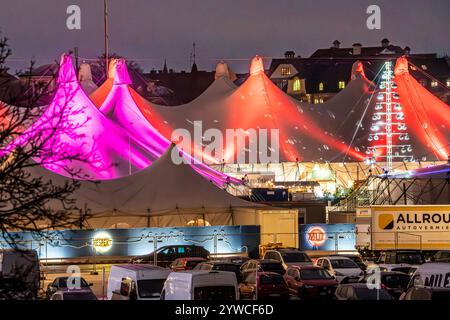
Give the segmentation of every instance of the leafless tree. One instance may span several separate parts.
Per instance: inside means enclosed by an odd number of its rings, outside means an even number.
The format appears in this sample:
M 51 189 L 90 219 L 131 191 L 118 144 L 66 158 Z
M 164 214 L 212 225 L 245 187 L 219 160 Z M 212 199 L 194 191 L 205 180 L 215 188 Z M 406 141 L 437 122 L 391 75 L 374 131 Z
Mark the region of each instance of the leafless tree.
M 77 179 L 78 172 L 72 171 L 68 168 L 64 168 L 72 179 L 67 179 L 62 183 L 57 183 L 37 173 L 44 166 L 63 163 L 69 161 L 85 161 L 86 158 L 74 151 L 61 139 L 61 135 L 77 139 L 76 126 L 82 126 L 86 123 L 75 124 L 66 121 L 71 115 L 71 110 L 65 108 L 64 101 L 53 109 L 60 111 L 47 115 L 45 106 L 38 106 L 39 97 L 43 94 L 51 94 L 48 89 L 49 83 L 40 88 L 37 95 L 35 90 L 31 90 L 31 85 L 25 86 L 25 90 L 17 90 L 9 83 L 2 82 L 2 96 L 8 98 L 8 103 L 0 103 L 0 230 L 3 234 L 3 238 L 13 244 L 14 238 L 10 235 L 16 231 L 30 231 L 39 232 L 49 229 L 61 229 L 77 227 L 81 226 L 87 212 L 76 207 L 72 194 L 79 186 Z M 0 77 L 5 78 L 6 70 L 6 62 L 11 53 L 7 39 L 0 37 Z M 34 68 L 31 62 L 30 71 Z

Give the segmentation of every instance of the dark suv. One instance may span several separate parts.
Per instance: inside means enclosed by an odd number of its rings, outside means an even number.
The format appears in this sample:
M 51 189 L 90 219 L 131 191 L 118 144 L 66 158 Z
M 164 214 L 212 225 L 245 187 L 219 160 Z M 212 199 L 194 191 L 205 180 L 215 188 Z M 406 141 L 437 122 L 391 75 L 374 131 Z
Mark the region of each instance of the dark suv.
M 164 246 L 149 254 L 140 256 L 133 257 L 130 261 L 130 263 L 138 263 L 153 264 L 155 260 L 155 254 L 156 252 L 157 266 L 167 267 L 176 259 L 181 258 L 194 257 L 198 257 L 208 259 L 210 258 L 210 252 L 204 248 L 200 246 L 192 245 L 173 245 L 171 246 Z

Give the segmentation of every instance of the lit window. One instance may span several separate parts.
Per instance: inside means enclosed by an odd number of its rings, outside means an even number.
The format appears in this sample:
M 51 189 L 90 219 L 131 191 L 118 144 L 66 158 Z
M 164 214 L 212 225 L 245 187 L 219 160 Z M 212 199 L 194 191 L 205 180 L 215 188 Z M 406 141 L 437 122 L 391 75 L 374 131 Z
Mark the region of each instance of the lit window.
M 317 98 L 314 99 L 314 104 L 318 104 L 319 103 L 319 99 Z
M 325 83 L 321 82 L 319 84 L 319 91 L 324 91 L 324 84 Z
M 301 84 L 300 79 L 295 79 L 293 83 L 293 91 L 297 92 L 300 91 L 301 87 Z
M 427 66 L 425 65 L 421 65 L 421 67 L 423 70 L 427 70 Z
M 446 86 L 449 87 L 450 87 L 450 79 L 449 77 L 446 81 Z
M 427 80 L 425 79 L 420 79 L 419 82 L 422 86 L 426 87 L 427 85 Z
M 346 85 L 345 81 L 339 81 L 338 85 L 339 87 L 339 89 L 344 89 Z
M 324 103 L 324 99 L 322 98 L 320 98 L 319 101 L 319 103 Z
M 282 68 L 281 66 L 281 74 L 282 76 L 286 76 L 291 75 L 291 68 L 287 66 L 283 66 Z
M 438 86 L 438 82 L 436 80 L 432 80 L 434 81 L 431 81 L 431 87 L 437 87 Z

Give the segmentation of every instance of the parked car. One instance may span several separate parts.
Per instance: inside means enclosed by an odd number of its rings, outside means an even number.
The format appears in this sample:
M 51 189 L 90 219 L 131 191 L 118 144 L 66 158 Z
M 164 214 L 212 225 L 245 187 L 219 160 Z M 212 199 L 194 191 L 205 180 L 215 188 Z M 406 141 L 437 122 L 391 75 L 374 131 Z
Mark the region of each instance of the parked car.
M 149 254 L 135 257 L 130 260 L 130 263 L 139 263 L 150 264 L 154 263 L 155 253 L 157 260 L 157 265 L 164 267 L 168 267 L 172 262 L 178 258 L 195 257 L 199 257 L 207 259 L 211 258 L 210 257 L 210 252 L 204 248 L 200 246 L 192 245 L 174 245 L 170 246 L 164 246 L 153 252 Z
M 337 279 L 339 283 L 345 278 L 353 278 L 358 279 L 364 275 L 364 273 L 354 261 L 348 258 L 339 256 L 332 256 L 328 257 L 322 257 L 317 259 L 316 265 L 325 269 L 333 276 Z
M 168 269 L 153 265 L 133 264 L 129 265 L 115 265 L 111 267 L 108 281 L 107 294 L 107 300 L 151 300 L 160 299 L 161 292 L 165 281 L 171 271 Z
M 289 289 L 284 278 L 280 274 L 272 272 L 256 272 L 256 269 L 243 273 L 243 280 L 239 287 L 241 299 L 263 300 L 270 299 L 289 299 Z
M 425 258 L 422 252 L 417 250 L 394 250 L 381 253 L 380 257 L 375 265 L 370 266 L 368 272 L 370 272 L 370 268 L 377 267 L 382 271 L 396 271 L 403 272 L 408 274 L 411 267 L 415 267 L 425 263 Z
M 52 283 L 48 284 L 46 292 L 46 299 L 50 299 L 55 292 L 59 290 L 67 289 L 68 287 L 68 283 L 69 277 L 56 277 Z M 80 277 L 79 288 L 72 288 L 75 289 L 82 289 L 86 291 L 92 291 L 90 287 L 94 284 L 90 283 L 87 283 L 87 282 L 84 278 Z M 75 280 L 73 278 L 72 285 L 76 286 Z
M 446 250 L 448 251 L 439 251 L 434 255 L 432 260 L 435 262 L 450 262 L 450 251 Z
M 240 266 L 237 264 L 220 261 L 209 261 L 205 262 L 202 262 L 196 265 L 194 269 L 195 270 L 219 271 L 227 271 L 232 272 L 236 274 L 237 280 L 239 283 L 241 280 L 241 275 Z
M 366 271 L 367 269 L 367 265 L 362 259 L 360 255 L 354 254 L 341 254 L 337 255 L 332 255 L 330 256 L 335 256 L 346 257 L 352 260 L 359 266 L 361 270 Z
M 410 280 L 410 276 L 404 273 L 396 271 L 392 271 L 390 272 L 380 272 L 379 275 L 380 287 L 386 290 L 390 295 L 396 299 L 398 299 L 402 293 L 406 291 L 408 287 Z M 365 278 L 360 282 L 365 283 L 370 282 L 368 283 L 373 283 L 371 280 L 371 274 L 367 274 Z
M 173 261 L 169 266 L 172 271 L 176 271 L 191 270 L 195 268 L 198 264 L 202 262 L 207 261 L 205 258 L 194 257 L 190 257 L 188 258 L 179 258 Z
M 372 289 L 368 287 L 366 283 L 355 283 L 351 284 L 342 284 L 338 286 L 335 292 L 335 298 L 338 300 L 393 300 L 392 296 L 384 289 Z
M 296 249 L 278 249 L 274 250 L 267 250 L 264 255 L 264 259 L 269 259 L 278 261 L 284 266 L 285 270 L 289 267 L 295 265 L 313 265 L 312 261 L 306 253 Z
M 90 290 L 82 289 L 69 289 L 65 288 L 67 289 L 62 289 L 55 292 L 50 298 L 50 300 L 98 300 L 94 293 Z
M 401 295 L 400 300 L 433 300 L 450 301 L 450 288 L 437 288 L 417 287 L 411 287 L 405 292 Z
M 2 249 L 1 249 L 0 250 L 0 299 L 8 297 L 14 299 L 33 299 L 37 298 L 38 293 L 40 286 L 40 267 L 38 255 L 35 250 Z
M 190 271 L 173 272 L 172 271 L 165 282 L 161 295 L 161 300 L 235 300 L 239 299 L 239 290 L 235 274 L 231 272 L 223 271 L 190 270 Z
M 289 288 L 291 295 L 297 296 L 301 299 L 314 298 L 332 298 L 338 283 L 336 279 L 330 275 L 328 271 L 320 267 L 314 266 L 294 266 L 288 268 L 284 277 Z
M 256 270 L 263 272 L 273 272 L 281 274 L 279 275 L 283 275 L 285 274 L 285 270 L 283 266 L 279 261 L 275 260 L 265 259 L 258 260 L 254 259 L 256 260 L 250 260 L 246 262 L 242 265 L 240 269 L 242 273 L 246 272 L 250 270 Z

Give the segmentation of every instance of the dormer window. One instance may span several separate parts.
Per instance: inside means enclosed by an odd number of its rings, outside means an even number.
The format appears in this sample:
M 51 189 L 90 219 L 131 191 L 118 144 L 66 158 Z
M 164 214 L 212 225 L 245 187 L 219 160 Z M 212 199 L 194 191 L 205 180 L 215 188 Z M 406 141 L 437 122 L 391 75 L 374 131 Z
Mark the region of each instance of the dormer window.
M 431 85 L 430 83 L 431 87 L 433 87 L 434 88 L 438 86 L 438 81 L 435 80 L 431 81 Z
M 339 89 L 345 89 L 346 85 L 345 81 L 339 81 L 338 85 Z
M 324 84 L 325 83 L 321 82 L 319 84 L 319 91 L 322 91 L 320 92 L 324 91 Z
M 421 68 L 424 70 L 427 70 L 427 68 L 428 70 L 427 65 L 423 64 L 422 66 L 421 64 Z
M 294 78 L 293 87 L 293 91 L 296 92 L 300 91 L 301 89 L 301 84 L 300 79 L 296 78 L 295 80 Z
M 426 87 L 427 85 L 427 80 L 425 79 L 420 79 L 419 82 L 423 87 Z
M 282 66 L 281 69 L 281 74 L 282 76 L 286 76 L 291 75 L 291 68 L 288 66 Z

